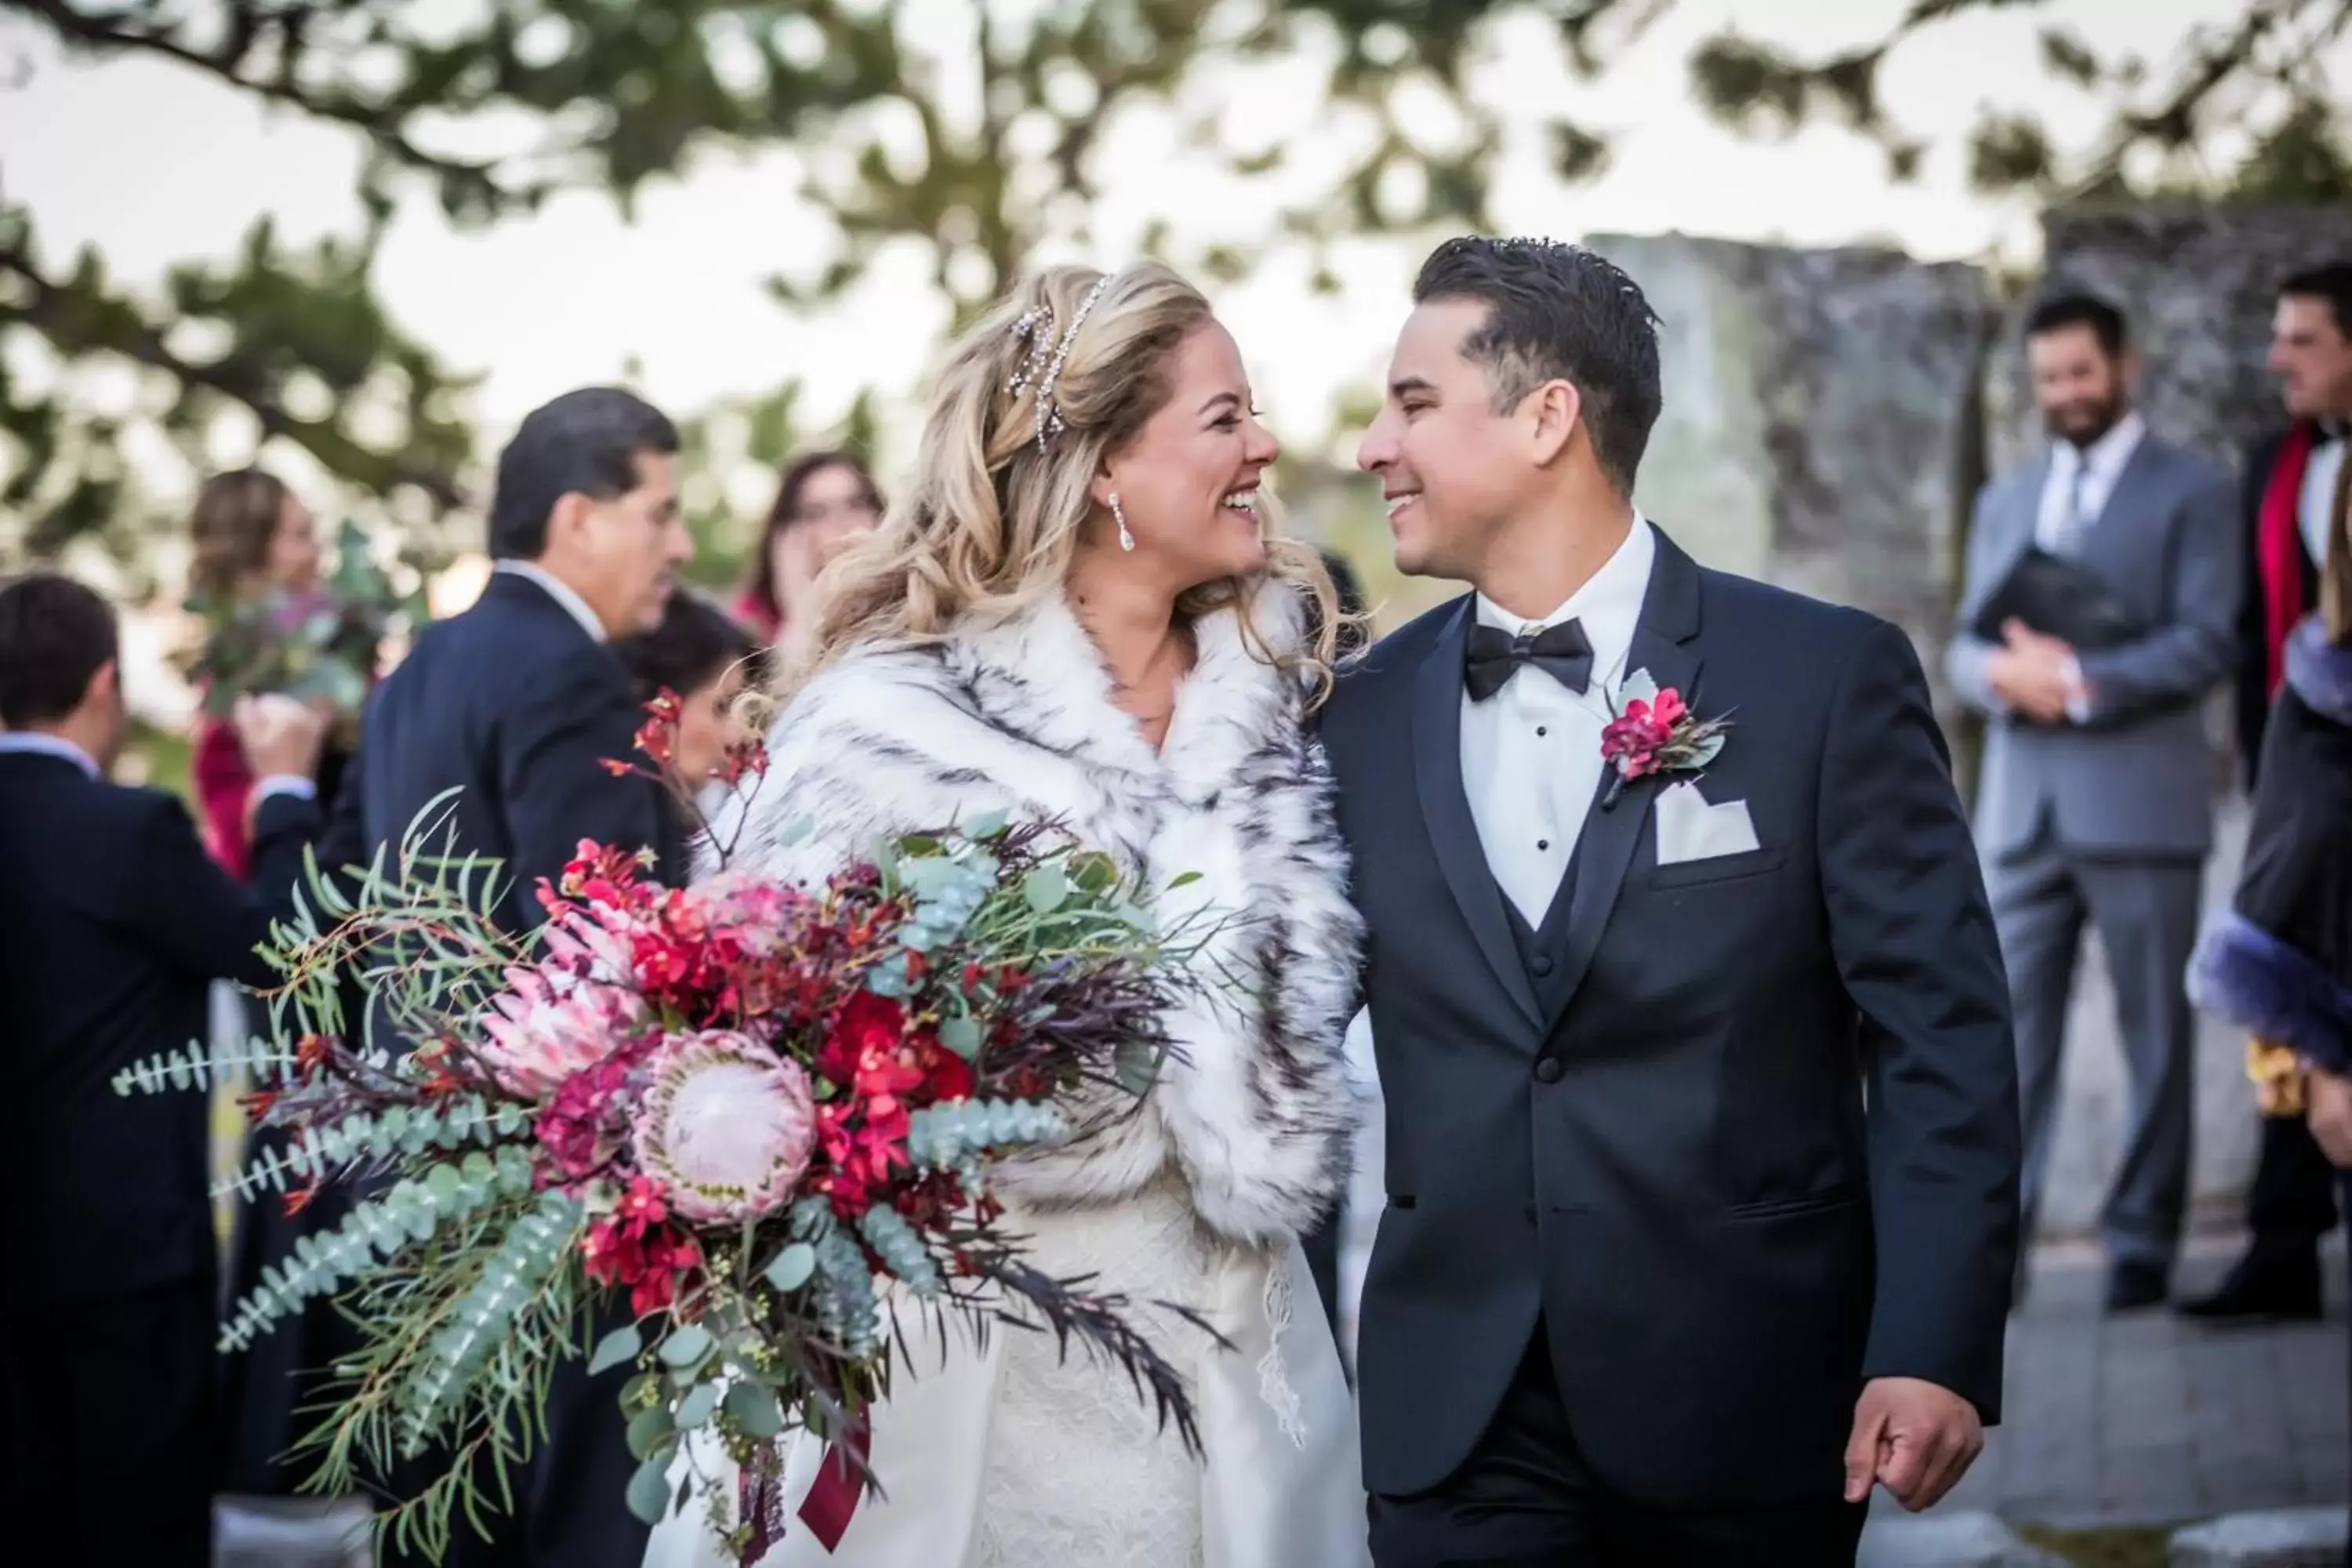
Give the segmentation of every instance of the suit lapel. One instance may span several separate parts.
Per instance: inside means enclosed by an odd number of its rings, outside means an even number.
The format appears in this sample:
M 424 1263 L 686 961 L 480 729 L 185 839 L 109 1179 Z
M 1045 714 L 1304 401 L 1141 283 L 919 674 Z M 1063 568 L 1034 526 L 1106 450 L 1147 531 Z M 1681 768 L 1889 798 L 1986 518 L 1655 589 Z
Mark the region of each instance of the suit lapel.
M 1460 731 L 1465 644 L 1475 599 L 1465 596 L 1417 672 L 1412 729 L 1412 744 L 1418 795 L 1432 845 L 1446 881 L 1477 945 L 1510 998 L 1531 1025 L 1544 1018 L 1508 923 L 1500 889 L 1487 865 L 1462 779 Z
M 1651 817 L 1654 800 L 1663 782 L 1654 776 L 1630 784 L 1609 807 L 1598 803 L 1607 798 L 1609 776 L 1605 771 L 1595 805 L 1589 813 L 1579 843 L 1576 872 L 1562 952 L 1562 973 L 1546 1029 L 1555 1026 L 1589 971 L 1626 875 Z M 1652 574 L 1627 659 L 1626 671 L 1646 670 L 1659 689 L 1677 689 L 1696 711 L 1700 710 L 1696 685 L 1702 660 L 1696 641 L 1699 625 L 1699 578 L 1696 564 L 1658 530 Z

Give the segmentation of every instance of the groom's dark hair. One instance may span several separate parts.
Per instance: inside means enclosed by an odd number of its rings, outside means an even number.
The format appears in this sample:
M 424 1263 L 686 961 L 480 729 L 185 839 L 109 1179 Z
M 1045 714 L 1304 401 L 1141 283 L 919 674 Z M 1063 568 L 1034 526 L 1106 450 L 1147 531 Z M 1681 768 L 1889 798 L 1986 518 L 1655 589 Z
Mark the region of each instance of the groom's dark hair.
M 1452 300 L 1477 300 L 1488 306 L 1488 321 L 1464 342 L 1464 354 L 1487 370 L 1494 408 L 1507 413 L 1537 386 L 1556 379 L 1576 386 L 1600 468 L 1621 492 L 1630 496 L 1640 461 L 1663 405 L 1656 316 L 1634 280 L 1612 263 L 1584 247 L 1549 240 L 1466 237 L 1444 242 L 1423 263 L 1413 289 L 1415 303 Z
M 641 454 L 671 454 L 679 450 L 680 439 L 675 425 L 656 408 L 634 394 L 617 388 L 590 387 L 566 393 L 529 414 L 499 456 L 488 530 L 488 550 L 494 559 L 534 560 L 545 552 L 550 515 L 560 498 L 574 492 L 607 500 L 635 489 L 640 481 L 637 461 Z
M 114 613 L 103 598 L 82 584 L 55 574 L 32 574 L 0 587 L 0 721 L 12 731 L 64 720 L 80 707 L 98 671 L 118 658 L 119 641 Z

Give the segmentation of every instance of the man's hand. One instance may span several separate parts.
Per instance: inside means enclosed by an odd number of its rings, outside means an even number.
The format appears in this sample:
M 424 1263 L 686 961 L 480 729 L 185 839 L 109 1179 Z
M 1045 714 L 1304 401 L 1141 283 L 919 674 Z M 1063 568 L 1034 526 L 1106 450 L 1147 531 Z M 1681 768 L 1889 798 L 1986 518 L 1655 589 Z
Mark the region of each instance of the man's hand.
M 2331 1163 L 2342 1169 L 2352 1169 L 2352 1079 L 2313 1068 L 2308 1069 L 2305 1088 L 2305 1115 L 2311 1133 Z
M 2059 723 L 2066 718 L 2068 700 L 2077 694 L 2078 668 L 2073 648 L 2062 640 L 2034 632 L 2013 618 L 2003 625 L 2004 643 L 1992 651 L 1986 668 L 1987 679 L 1995 692 L 2013 710 L 2040 723 Z
M 254 777 L 314 776 L 329 723 L 329 715 L 322 709 L 280 694 L 238 697 L 232 713 L 232 722 Z
M 1963 1475 L 1983 1449 L 1983 1434 L 1978 1413 L 1969 1402 L 1937 1384 L 1913 1378 L 1887 1377 L 1870 1380 L 1859 1399 L 1845 1458 L 1847 1502 L 1863 1502 L 1874 1483 L 1883 1484 L 1905 1509 L 1916 1512 L 1937 1502 Z

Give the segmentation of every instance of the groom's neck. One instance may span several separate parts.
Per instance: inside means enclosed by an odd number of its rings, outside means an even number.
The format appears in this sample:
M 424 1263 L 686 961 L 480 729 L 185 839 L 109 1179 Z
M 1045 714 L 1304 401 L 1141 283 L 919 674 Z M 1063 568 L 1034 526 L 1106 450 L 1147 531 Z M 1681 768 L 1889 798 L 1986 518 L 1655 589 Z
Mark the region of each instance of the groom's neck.
M 1564 499 L 1507 521 L 1488 547 L 1473 586 L 1507 613 L 1526 622 L 1547 618 L 1577 594 L 1622 544 L 1633 522 L 1633 510 L 1627 500 L 1611 493 L 1601 497 Z

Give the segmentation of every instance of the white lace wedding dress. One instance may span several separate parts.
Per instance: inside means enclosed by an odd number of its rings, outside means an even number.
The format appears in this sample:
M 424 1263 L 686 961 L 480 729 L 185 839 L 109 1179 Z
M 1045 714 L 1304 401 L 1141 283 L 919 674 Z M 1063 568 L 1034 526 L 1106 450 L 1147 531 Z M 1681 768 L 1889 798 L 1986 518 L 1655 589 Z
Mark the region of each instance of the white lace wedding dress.
M 831 1553 L 794 1517 L 824 1459 L 818 1444 L 798 1441 L 785 1464 L 787 1532 L 759 1568 L 1357 1568 L 1369 1561 L 1353 1404 L 1297 1237 L 1339 1193 L 1357 1109 L 1342 1054 L 1359 942 L 1321 762 L 1301 731 L 1298 687 L 1250 652 L 1227 610 L 1195 624 L 1196 660 L 1157 752 L 1114 702 L 1110 679 L 1067 607 L 1059 599 L 929 648 L 855 653 L 819 675 L 777 720 L 761 792 L 715 835 L 739 843 L 735 864 L 768 874 L 821 879 L 886 834 L 934 828 L 990 812 L 1056 821 L 1151 884 L 1162 917 L 1203 916 L 1202 973 L 1232 977 L 1171 1008 L 1168 1029 L 1178 1052 L 1140 1109 L 1105 1135 L 1003 1167 L 998 1187 L 1037 1268 L 1121 1295 L 1189 1384 L 1202 1447 L 1196 1459 L 1120 1371 L 1045 1332 L 998 1326 L 979 1344 L 952 1321 L 942 1343 L 923 1313 L 900 1314 L 910 1352 L 894 1359 L 891 1396 L 875 1409 L 869 1458 L 887 1495 L 864 1498 Z M 655 1530 L 645 1568 L 731 1568 L 695 1500 Z M 1262 598 L 1258 623 L 1275 646 L 1297 636 L 1294 600 L 1278 589 Z M 1143 1304 L 1180 1302 L 1216 1327 L 1230 1349 Z M 731 1500 L 734 1473 L 722 1455 L 698 1449 L 678 1461 L 699 1464 Z

